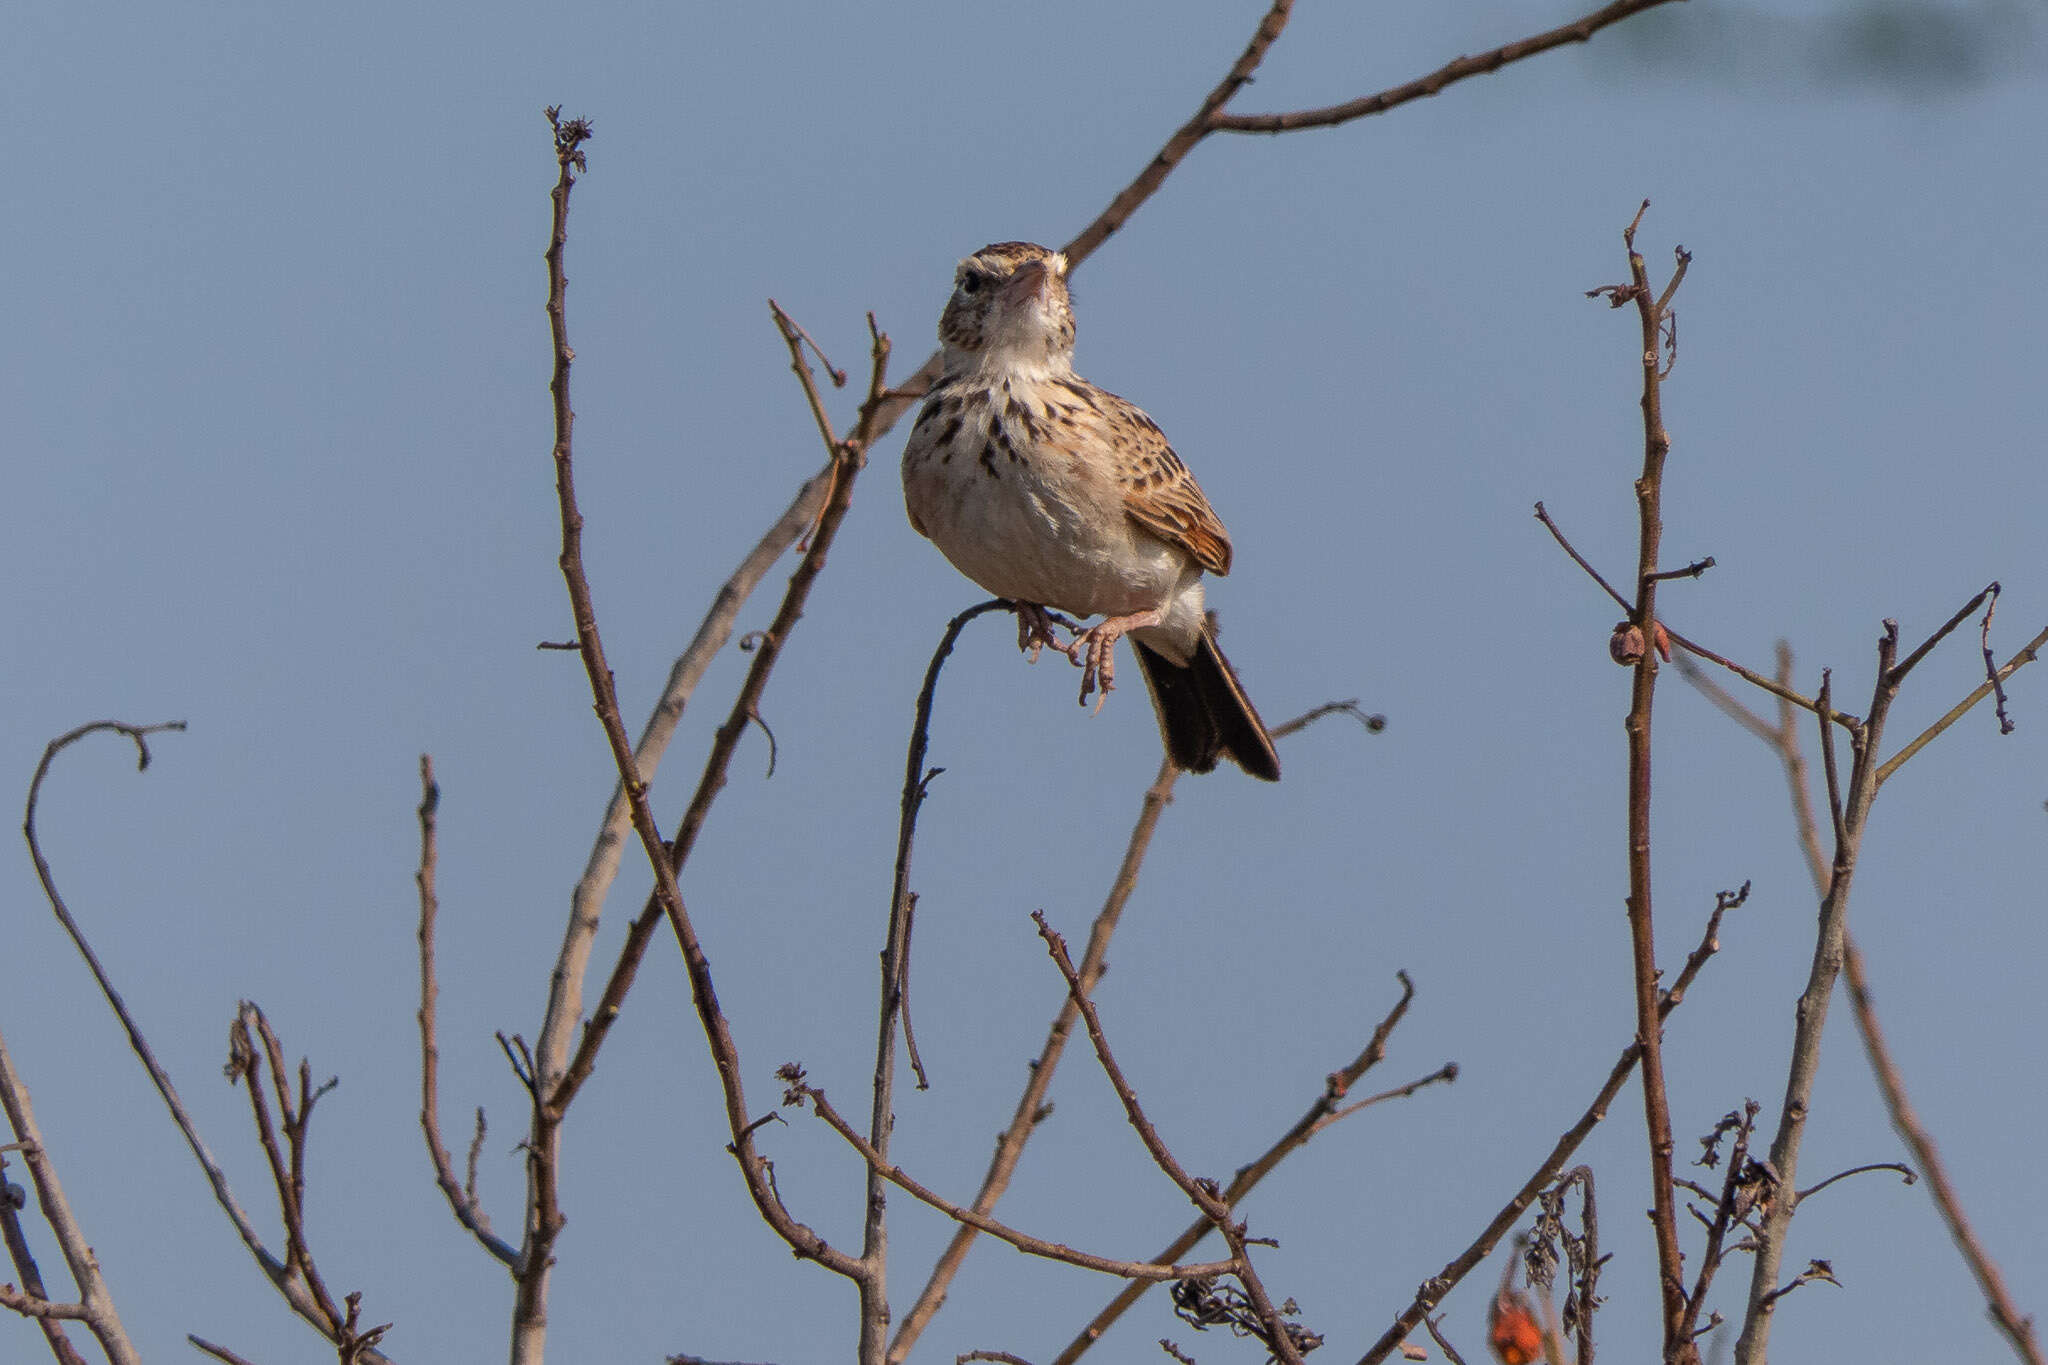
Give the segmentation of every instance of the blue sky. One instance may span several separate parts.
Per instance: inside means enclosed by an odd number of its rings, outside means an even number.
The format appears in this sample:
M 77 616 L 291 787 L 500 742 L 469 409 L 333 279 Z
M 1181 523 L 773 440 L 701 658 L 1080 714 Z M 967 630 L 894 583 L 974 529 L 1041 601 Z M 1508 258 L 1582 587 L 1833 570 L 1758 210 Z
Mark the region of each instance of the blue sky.
M 571 633 L 556 560 L 542 264 L 552 170 L 543 105 L 596 121 L 569 245 L 579 467 L 591 578 L 633 730 L 716 587 L 821 457 L 764 302 L 772 295 L 852 368 L 872 309 L 908 369 L 926 354 L 955 259 L 991 239 L 1066 240 L 1138 170 L 1243 47 L 1257 4 L 1181 4 L 32 8 L 8 17 L 2 87 L 16 146 L 0 396 L 11 419 L 4 767 L 24 786 L 46 739 L 86 719 L 189 720 L 143 777 L 110 739 L 70 752 L 45 789 L 41 826 L 62 885 L 249 1205 L 265 1205 L 260 1155 L 218 1067 L 236 999 L 263 1002 L 291 1050 L 343 1081 L 315 1121 L 312 1236 L 330 1282 L 360 1290 L 400 1360 L 489 1360 L 503 1351 L 510 1287 L 441 1207 L 418 1140 L 412 878 L 419 753 L 442 775 L 445 1119 L 487 1106 L 484 1193 L 501 1227 L 517 1226 L 521 1103 L 491 1033 L 536 1030 L 562 919 L 613 778 L 575 658 L 532 648 Z M 1080 370 L 1157 417 L 1231 529 L 1238 566 L 1211 594 L 1247 686 L 1270 720 L 1354 695 L 1390 722 L 1377 737 L 1334 722 L 1287 743 L 1276 789 L 1228 773 L 1182 782 L 1113 955 L 1102 1007 L 1142 1095 L 1191 1167 L 1225 1175 L 1293 1120 L 1394 999 L 1397 967 L 1419 986 L 1380 1083 L 1460 1061 L 1462 1079 L 1319 1137 L 1255 1198 L 1269 1281 L 1349 1360 L 1478 1228 L 1578 1113 L 1627 1039 L 1622 673 L 1604 652 L 1615 613 L 1529 516 L 1538 498 L 1611 574 L 1633 562 L 1636 320 L 1583 297 L 1626 273 L 1619 235 L 1642 198 L 1652 271 L 1693 250 L 1668 405 L 1667 562 L 1718 561 L 1659 600 L 1686 634 L 1764 668 L 1780 635 L 1861 712 L 1883 617 L 1917 640 L 1993 578 L 2001 656 L 2048 622 L 2038 408 L 2047 91 L 2033 11 L 1995 6 L 1728 8 L 1693 1 L 1385 116 L 1331 131 L 1208 141 L 1075 278 Z M 903 432 L 884 442 L 765 705 L 781 754 L 749 738 L 686 881 L 762 1109 L 791 1058 L 850 1109 L 862 1086 L 903 751 L 917 681 L 945 619 L 980 596 L 906 526 L 894 473 Z M 969 1194 L 1060 994 L 1027 913 L 1083 935 L 1156 765 L 1158 736 L 1134 687 L 1090 718 L 1063 667 L 1022 665 L 1001 622 L 978 623 L 946 674 L 918 855 L 917 1018 L 936 1089 L 900 1100 L 898 1155 L 939 1189 Z M 1883 792 L 1851 911 L 1901 1063 L 1979 1227 L 2026 1306 L 2042 1312 L 2041 897 L 2048 673 L 2013 682 L 2014 736 L 1974 714 Z M 569 1133 L 555 1359 L 811 1361 L 850 1353 L 852 1295 L 773 1240 L 739 1191 L 678 961 L 659 944 Z M 154 1358 L 194 1331 L 266 1362 L 319 1357 L 232 1239 L 15 852 L 1 1025 L 130 1329 Z M 1657 886 L 1665 962 L 1675 968 L 1720 888 L 1756 887 L 1668 1036 L 1679 1152 L 1747 1096 L 1776 1107 L 1813 908 L 1773 759 L 1667 673 L 1658 707 Z M 1787 1264 L 1829 1256 L 1843 1281 L 1787 1300 L 1774 1337 L 1781 1358 L 1999 1359 L 2001 1349 L 1922 1189 L 1866 1176 L 1806 1208 Z M 1467 7 L 1303 5 L 1238 110 L 1347 99 L 1576 16 L 1572 7 L 1491 0 Z M 1112 1254 L 1146 1254 L 1187 1218 L 1076 1055 L 1005 1209 L 1019 1224 Z M 1110 1287 L 984 1246 L 922 1347 L 931 1360 L 983 1346 L 1048 1359 Z M 1589 1146 L 1613 1251 L 1603 1348 L 1641 1357 L 1654 1337 L 1639 1101 L 1631 1090 Z M 1898 1154 L 1844 1015 L 1829 1039 L 1802 1178 Z M 858 1163 L 802 1116 L 765 1138 L 790 1202 L 830 1238 L 858 1239 Z M 745 664 L 731 649 L 706 678 L 655 792 L 670 825 Z M 1914 676 L 1893 722 L 1900 741 L 1942 713 L 1981 673 L 1972 627 Z M 948 1230 L 897 1199 L 899 1311 Z M 1102 1349 L 1139 1360 L 1166 1334 L 1206 1361 L 1234 1355 L 1153 1309 Z M 1448 1305 L 1454 1341 L 1477 1351 L 1489 1268 Z M 646 891 L 629 859 L 603 944 Z M 765 626 L 787 569 L 775 570 L 740 628 Z

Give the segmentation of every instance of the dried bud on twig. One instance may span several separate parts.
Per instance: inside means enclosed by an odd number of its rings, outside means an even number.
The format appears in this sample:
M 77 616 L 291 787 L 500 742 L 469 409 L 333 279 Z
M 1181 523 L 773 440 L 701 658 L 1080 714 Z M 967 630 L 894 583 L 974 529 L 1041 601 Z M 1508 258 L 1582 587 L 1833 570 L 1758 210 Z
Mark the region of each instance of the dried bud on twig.
M 1644 653 L 1644 636 L 1641 628 L 1630 621 L 1624 620 L 1617 624 L 1610 639 L 1610 655 L 1616 663 L 1626 667 L 1632 667 L 1641 661 Z M 1660 658 L 1668 662 L 1672 658 L 1670 637 L 1660 621 L 1652 624 L 1655 645 Z

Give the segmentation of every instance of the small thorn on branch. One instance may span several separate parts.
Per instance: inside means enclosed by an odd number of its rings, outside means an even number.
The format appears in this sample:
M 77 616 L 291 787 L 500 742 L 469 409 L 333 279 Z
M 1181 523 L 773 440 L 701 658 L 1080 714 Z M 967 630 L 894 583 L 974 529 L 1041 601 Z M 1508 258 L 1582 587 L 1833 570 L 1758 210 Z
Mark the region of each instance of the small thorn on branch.
M 585 154 L 581 149 L 582 144 L 594 137 L 594 127 L 590 120 L 582 118 L 562 119 L 560 105 L 550 105 L 544 111 L 553 130 L 558 160 L 565 166 L 574 166 L 577 171 L 588 170 Z
M 1590 299 L 1597 298 L 1605 298 L 1611 308 L 1621 308 L 1632 302 L 1640 295 L 1647 292 L 1639 286 L 1631 283 L 1627 284 L 1601 286 L 1585 291 L 1585 296 Z
M 1985 661 L 1987 679 L 1992 687 L 1995 700 L 1995 712 L 2002 735 L 2011 734 L 2017 726 L 2006 710 L 2007 699 L 2002 684 L 2002 679 L 1991 647 L 1989 635 L 1997 599 L 2002 589 L 2001 583 L 1995 581 L 1986 588 L 1987 601 L 1980 634 L 1982 654 Z
M 1831 1263 L 1824 1259 L 1815 1259 L 1810 1261 L 1808 1266 L 1786 1284 L 1770 1292 L 1763 1301 L 1773 1303 L 1805 1284 L 1820 1281 L 1841 1287 L 1832 1270 Z
M 1716 559 L 1709 555 L 1682 568 L 1656 572 L 1648 576 L 1650 581 L 1667 581 L 1682 578 L 1699 579 L 1706 570 L 1716 567 Z
M 776 766 L 778 754 L 778 746 L 774 733 L 760 713 L 757 707 L 750 705 L 747 709 L 747 718 L 762 731 L 768 742 L 770 751 L 765 778 L 772 779 Z

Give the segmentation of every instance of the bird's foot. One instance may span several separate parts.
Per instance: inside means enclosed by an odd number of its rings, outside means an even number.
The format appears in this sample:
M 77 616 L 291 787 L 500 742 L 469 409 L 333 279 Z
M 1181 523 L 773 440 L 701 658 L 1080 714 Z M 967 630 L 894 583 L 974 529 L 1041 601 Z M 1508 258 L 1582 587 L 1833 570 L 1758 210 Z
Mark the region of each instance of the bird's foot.
M 1114 649 L 1117 641 L 1130 631 L 1160 625 L 1165 615 L 1160 608 L 1139 613 L 1109 617 L 1075 636 L 1073 648 L 1085 651 L 1085 660 L 1076 660 L 1084 667 L 1078 703 L 1085 706 L 1092 692 L 1099 694 L 1095 710 L 1099 711 L 1114 687 Z
M 1036 663 L 1042 648 L 1049 647 L 1065 656 L 1077 667 L 1082 666 L 1078 624 L 1037 604 L 1013 602 L 1012 607 L 1018 619 L 1018 642 L 1020 651 L 1027 654 L 1030 662 Z M 1063 643 L 1054 634 L 1055 627 L 1063 626 L 1075 635 L 1075 640 Z

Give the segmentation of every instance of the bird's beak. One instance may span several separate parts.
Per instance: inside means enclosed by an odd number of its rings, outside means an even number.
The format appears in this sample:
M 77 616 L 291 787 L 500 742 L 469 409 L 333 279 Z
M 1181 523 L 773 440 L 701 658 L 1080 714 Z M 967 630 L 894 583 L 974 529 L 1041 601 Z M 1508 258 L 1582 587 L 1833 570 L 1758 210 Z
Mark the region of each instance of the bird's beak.
M 1018 305 L 1043 297 L 1053 273 L 1047 260 L 1033 260 L 1020 268 L 1004 286 L 1002 291 L 1006 302 Z

